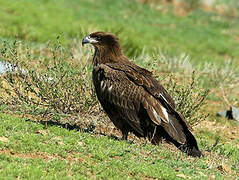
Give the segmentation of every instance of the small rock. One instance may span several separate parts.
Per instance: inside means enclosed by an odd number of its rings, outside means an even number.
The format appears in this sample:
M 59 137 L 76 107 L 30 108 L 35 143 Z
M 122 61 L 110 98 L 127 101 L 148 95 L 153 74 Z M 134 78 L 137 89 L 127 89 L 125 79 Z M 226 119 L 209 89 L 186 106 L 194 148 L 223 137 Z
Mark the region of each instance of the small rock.
M 218 112 L 217 111 L 217 116 L 219 116 L 230 119 L 234 119 L 235 120 L 239 123 L 239 109 L 232 106 L 231 106 L 229 110 Z
M 239 109 L 234 107 L 231 107 L 232 111 L 232 113 L 233 119 L 237 120 L 239 123 Z
M 0 141 L 4 143 L 8 142 L 10 140 L 8 138 L 4 137 L 0 137 Z
M 186 179 L 187 177 L 183 174 L 178 174 L 175 176 Z

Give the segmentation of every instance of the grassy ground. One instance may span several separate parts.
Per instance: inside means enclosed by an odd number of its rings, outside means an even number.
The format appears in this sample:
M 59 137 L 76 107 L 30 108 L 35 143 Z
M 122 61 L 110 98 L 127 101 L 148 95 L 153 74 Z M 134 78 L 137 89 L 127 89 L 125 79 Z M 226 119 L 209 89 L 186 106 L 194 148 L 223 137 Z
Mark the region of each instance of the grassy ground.
M 133 178 L 141 179 L 154 178 L 173 179 L 190 178 L 196 179 L 220 178 L 236 178 L 238 175 L 238 149 L 234 146 L 230 144 L 221 145 L 213 150 L 208 149 L 208 151 L 218 151 L 216 155 L 211 152 L 204 152 L 205 158 L 198 159 L 187 157 L 173 148 L 164 144 L 157 147 L 149 144 L 131 143 L 116 140 L 106 136 L 98 135 L 91 133 L 86 133 L 75 130 L 70 131 L 61 127 L 53 126 L 47 124 L 35 123 L 19 117 L 0 114 L 1 127 L 0 134 L 0 143 L 1 147 L 0 152 L 0 171 L 1 177 L 25 179 L 65 179 L 98 178 L 120 179 Z M 202 138 L 201 143 L 207 139 Z M 198 137 L 200 138 L 200 134 L 206 134 L 201 132 Z
M 172 4 L 164 4 L 159 6 L 124 0 L 120 1 L 72 0 L 67 1 L 59 0 L 18 0 L 0 1 L 0 58 L 15 63 L 19 63 L 25 68 L 32 71 L 27 72 L 30 78 L 13 75 L 7 77 L 8 82 L 1 75 L 0 80 L 0 179 L 137 179 L 237 179 L 239 175 L 239 144 L 238 123 L 215 116 L 216 112 L 225 109 L 230 105 L 239 106 L 239 70 L 237 65 L 239 56 L 238 41 L 238 21 L 232 17 L 221 15 L 216 11 L 205 12 L 201 9 L 190 11 L 181 16 L 174 12 Z M 141 66 L 151 70 L 173 96 L 179 106 L 180 98 L 184 98 L 184 108 L 191 110 L 194 104 L 198 102 L 197 96 L 210 87 L 210 92 L 203 107 L 194 114 L 189 115 L 188 120 L 196 117 L 196 125 L 193 132 L 196 136 L 200 148 L 205 156 L 201 159 L 188 157 L 173 146 L 164 142 L 158 146 L 154 146 L 145 140 L 136 138 L 132 134 L 128 142 L 116 140 L 121 135 L 109 121 L 97 103 L 90 79 L 92 49 L 79 47 L 79 42 L 87 33 L 99 29 L 118 33 L 126 53 L 132 57 L 137 54 L 133 61 Z M 63 44 L 63 48 L 46 43 L 50 41 L 59 41 Z M 10 94 L 3 89 L 13 85 Z M 190 80 L 194 71 L 195 80 L 192 86 Z M 32 87 L 38 91 L 34 94 L 28 90 Z M 202 114 L 210 114 L 205 121 Z M 209 63 L 199 66 L 202 62 L 214 62 Z M 13 43 L 16 39 L 22 42 Z M 177 84 L 172 88 L 173 82 Z M 232 57 L 232 62 L 227 60 Z M 21 91 L 13 91 L 14 88 Z M 60 39 L 55 39 L 60 35 Z M 189 54 L 191 58 L 184 54 Z

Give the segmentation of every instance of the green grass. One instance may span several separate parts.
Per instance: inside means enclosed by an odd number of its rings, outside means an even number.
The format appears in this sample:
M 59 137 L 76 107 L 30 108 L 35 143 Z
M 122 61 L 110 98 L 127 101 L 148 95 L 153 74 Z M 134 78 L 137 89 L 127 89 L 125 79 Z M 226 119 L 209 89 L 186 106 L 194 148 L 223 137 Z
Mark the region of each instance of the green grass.
M 163 145 L 157 146 L 146 144 L 140 144 L 136 143 L 130 144 L 123 141 L 118 141 L 106 136 L 97 136 L 94 134 L 65 129 L 57 126 L 44 125 L 36 122 L 28 121 L 25 119 L 4 114 L 0 114 L 1 127 L 0 128 L 0 138 L 4 137 L 8 139 L 2 142 L 0 139 L 0 174 L 1 178 L 39 179 L 69 179 L 92 178 L 123 179 L 127 178 L 132 179 L 158 178 L 171 179 L 181 179 L 177 176 L 183 175 L 186 178 L 190 177 L 193 179 L 206 179 L 213 176 L 217 179 L 232 178 L 233 174 L 222 173 L 216 168 L 221 164 L 219 155 L 213 160 L 209 162 L 209 157 L 205 157 L 200 159 L 188 158 L 180 152 L 175 152 L 168 150 Z M 219 154 L 227 151 L 234 153 L 225 155 L 223 162 L 232 166 L 231 171 L 239 173 L 238 166 L 236 170 L 236 160 L 238 163 L 239 152 L 232 145 L 220 147 Z M 234 160 L 229 160 L 232 155 Z
M 239 142 L 237 132 L 238 124 L 215 116 L 216 111 L 221 110 L 228 105 L 225 98 L 232 104 L 238 104 L 238 93 L 236 87 L 238 83 L 239 72 L 237 65 L 239 57 L 238 34 L 239 25 L 236 19 L 218 15 L 214 12 L 205 12 L 198 9 L 182 17 L 173 14 L 170 10 L 166 13 L 146 5 L 127 0 L 116 1 L 104 0 L 14 0 L 0 1 L 0 36 L 1 58 L 13 62 L 21 62 L 39 73 L 54 64 L 52 48 L 57 55 L 56 60 L 63 60 L 69 65 L 60 70 L 56 80 L 65 72 L 69 73 L 74 71 L 74 77 L 85 79 L 80 82 L 66 80 L 70 84 L 63 82 L 59 92 L 55 90 L 58 86 L 44 90 L 46 95 L 51 95 L 50 91 L 55 92 L 54 97 L 61 97 L 61 91 L 74 89 L 70 83 L 75 83 L 74 87 L 82 88 L 81 100 L 69 100 L 81 106 L 88 106 L 84 110 L 73 115 L 61 116 L 63 112 L 59 115 L 54 111 L 49 111 L 50 105 L 46 106 L 50 115 L 46 117 L 37 115 L 46 115 L 39 107 L 31 106 L 30 102 L 26 100 L 26 114 L 17 111 L 17 102 L 10 109 L 1 98 L 7 97 L 1 93 L 0 103 L 5 104 L 0 106 L 0 179 L 122 179 L 145 179 L 149 178 L 170 179 L 236 179 L 239 175 Z M 168 88 L 167 79 L 172 71 L 174 80 L 180 85 L 188 87 L 192 71 L 196 70 L 197 80 L 195 84 L 196 90 L 211 88 L 211 92 L 207 99 L 207 103 L 199 113 L 205 112 L 210 114 L 206 122 L 202 122 L 198 118 L 199 125 L 194 133 L 205 156 L 199 159 L 187 156 L 166 143 L 156 146 L 137 139 L 132 142 L 119 141 L 112 138 L 110 134 L 117 135 L 116 131 L 111 132 L 112 124 L 106 123 L 105 115 L 94 115 L 101 112 L 98 105 L 89 103 L 87 87 L 91 88 L 90 77 L 92 50 L 88 47 L 83 49 L 79 45 L 81 38 L 90 32 L 100 30 L 116 33 L 120 37 L 125 53 L 131 57 L 139 55 L 134 61 L 141 66 L 153 71 L 155 76 Z M 56 123 L 50 123 L 54 120 L 60 123 L 69 123 L 77 121 L 93 123 L 97 128 L 90 132 L 79 131 L 79 127 L 72 130 L 64 128 Z M 3 41 L 13 42 L 21 39 L 21 43 L 17 43 L 18 54 L 14 55 L 15 50 L 8 47 L 6 51 L 2 47 Z M 61 47 L 54 49 L 54 45 L 48 45 L 49 40 L 55 42 L 58 36 L 66 51 L 61 53 Z M 193 63 L 199 64 L 203 62 L 214 62 L 214 64 L 206 64 L 202 67 L 194 67 Z M 186 57 L 179 56 L 184 53 L 191 55 L 190 62 L 185 62 Z M 224 61 L 230 57 L 234 60 L 231 64 Z M 50 120 L 50 122 L 37 122 L 32 119 L 44 120 Z M 193 95 L 186 99 L 193 102 Z M 99 131 L 106 132 L 106 135 L 99 135 Z M 220 91 L 222 86 L 225 90 L 224 94 Z M 21 83 L 18 78 L 14 85 Z M 30 78 L 30 87 L 34 85 Z M 172 89 L 177 94 L 180 90 Z M 30 105 L 35 111 L 30 112 Z M 28 57 L 28 49 L 32 57 Z M 23 118 L 19 116 L 29 116 L 29 118 Z M 14 102 L 15 96 L 10 96 Z M 92 102 L 97 101 L 91 97 Z M 42 83 L 37 78 L 36 82 Z M 32 99 L 27 93 L 27 98 Z M 192 107 L 189 103 L 188 110 Z M 43 67 L 41 63 L 46 63 Z M 219 1 L 225 3 L 225 0 Z M 6 56 L 2 57 L 5 52 Z
M 54 39 L 59 35 L 64 36 L 63 40 L 64 44 L 71 44 L 72 39 L 86 35 L 90 31 L 100 30 L 113 32 L 119 35 L 125 51 L 129 55 L 133 56 L 138 53 L 144 48 L 149 52 L 154 52 L 155 49 L 160 49 L 167 52 L 172 55 L 178 55 L 182 53 L 188 54 L 192 57 L 193 61 L 199 63 L 203 61 L 219 62 L 229 57 L 238 60 L 239 56 L 239 48 L 238 43 L 235 38 L 238 34 L 236 30 L 239 28 L 237 21 L 233 19 L 226 19 L 212 12 L 210 13 L 197 10 L 183 17 L 179 17 L 171 13 L 163 13 L 159 10 L 155 10 L 146 5 L 126 0 L 117 1 L 105 0 L 100 1 L 94 0 L 84 0 L 80 1 L 70 0 L 66 1 L 62 0 L 10 0 L 8 1 L 0 1 L 0 15 L 1 19 L 0 24 L 0 37 L 16 37 L 27 41 L 40 42 L 46 42 Z

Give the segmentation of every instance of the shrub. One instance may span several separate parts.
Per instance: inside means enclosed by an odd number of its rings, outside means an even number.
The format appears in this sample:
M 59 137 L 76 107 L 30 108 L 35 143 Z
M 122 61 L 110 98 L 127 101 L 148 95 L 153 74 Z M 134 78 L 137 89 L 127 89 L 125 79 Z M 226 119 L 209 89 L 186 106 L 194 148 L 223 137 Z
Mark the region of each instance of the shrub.
M 45 47 L 31 49 L 19 42 L 14 42 L 12 45 L 5 42 L 1 50 L 1 55 L 4 60 L 9 63 L 8 70 L 2 77 L 1 90 L 3 92 L 1 98 L 2 104 L 6 104 L 18 110 L 23 111 L 26 113 L 43 115 L 64 114 L 68 114 L 85 113 L 92 109 L 97 103 L 95 94 L 93 90 L 92 84 L 88 75 L 88 66 L 77 62 L 72 52 L 60 46 L 59 42 L 51 46 L 49 45 Z M 81 62 L 86 60 L 79 59 Z
M 207 114 L 203 114 L 200 110 L 204 104 L 206 98 L 209 92 L 209 90 L 200 88 L 197 84 L 198 82 L 196 77 L 195 76 L 195 71 L 193 71 L 193 72 L 190 77 L 190 78 L 186 83 L 182 85 L 177 83 L 172 76 L 166 81 L 166 88 L 175 101 L 176 105 L 176 109 L 182 114 L 191 125 L 195 125 L 201 121 L 206 120 L 204 119 L 208 116 Z

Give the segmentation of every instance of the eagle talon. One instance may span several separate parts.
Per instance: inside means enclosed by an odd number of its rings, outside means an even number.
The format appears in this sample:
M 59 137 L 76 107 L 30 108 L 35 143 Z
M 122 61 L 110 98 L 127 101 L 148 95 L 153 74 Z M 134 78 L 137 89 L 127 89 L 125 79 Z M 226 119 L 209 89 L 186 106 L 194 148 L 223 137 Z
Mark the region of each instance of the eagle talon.
M 128 136 L 128 132 L 127 134 L 123 134 L 122 138 L 120 139 L 123 140 L 127 141 Z

